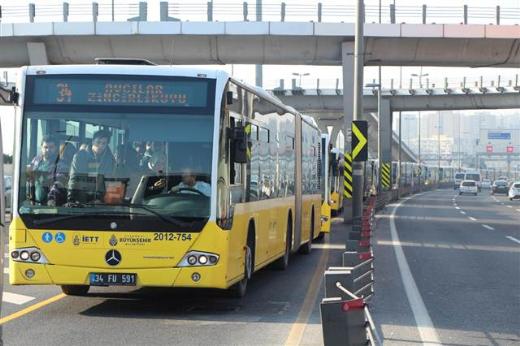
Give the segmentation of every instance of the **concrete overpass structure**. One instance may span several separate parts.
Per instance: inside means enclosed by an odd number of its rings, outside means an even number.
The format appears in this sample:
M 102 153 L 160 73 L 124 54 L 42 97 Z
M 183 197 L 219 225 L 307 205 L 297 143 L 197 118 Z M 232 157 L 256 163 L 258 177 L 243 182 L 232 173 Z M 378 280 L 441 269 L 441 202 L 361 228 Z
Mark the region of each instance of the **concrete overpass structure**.
M 458 88 L 447 87 L 443 88 L 403 89 L 382 89 L 382 97 L 381 108 L 382 120 L 385 128 L 391 128 L 393 112 L 410 111 L 441 110 L 494 109 L 509 109 L 520 108 L 520 85 L 504 87 L 498 86 L 468 88 L 464 87 Z M 271 91 L 284 102 L 305 113 L 313 116 L 324 132 L 328 126 L 333 126 L 332 141 L 335 141 L 337 135 L 344 125 L 343 89 L 307 89 L 295 88 L 289 89 L 277 88 Z M 378 133 L 378 119 L 373 113 L 377 113 L 377 89 L 365 89 L 363 104 L 369 123 L 369 130 L 371 150 L 377 152 Z M 398 160 L 398 135 L 393 132 L 391 143 L 387 143 L 387 147 L 392 146 L 391 153 L 392 160 Z M 403 146 L 404 161 L 416 161 L 415 153 Z M 390 136 L 385 137 L 390 141 Z
M 0 23 L 0 67 L 42 64 L 92 63 L 96 57 L 121 57 L 144 58 L 160 64 L 285 64 L 308 65 L 342 65 L 342 44 L 353 44 L 354 23 L 264 22 L 51 22 L 47 23 Z M 407 24 L 366 24 L 365 65 L 428 66 L 516 67 L 520 65 L 520 25 Z

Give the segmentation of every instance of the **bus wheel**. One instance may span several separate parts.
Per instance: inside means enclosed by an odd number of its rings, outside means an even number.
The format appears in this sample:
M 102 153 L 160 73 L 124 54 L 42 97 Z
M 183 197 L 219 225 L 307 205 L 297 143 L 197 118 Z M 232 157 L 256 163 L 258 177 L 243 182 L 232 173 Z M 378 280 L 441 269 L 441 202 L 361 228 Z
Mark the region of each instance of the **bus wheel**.
M 245 249 L 244 278 L 232 287 L 230 291 L 232 298 L 241 298 L 245 296 L 247 290 L 247 286 L 248 282 L 251 278 L 253 272 L 254 250 L 254 241 L 250 233 L 248 236 L 248 240 Z
M 89 285 L 61 285 L 62 292 L 67 295 L 76 296 L 85 296 L 87 293 L 90 287 Z
M 272 267 L 277 270 L 284 270 L 288 267 L 289 263 L 289 259 L 291 250 L 292 234 L 292 221 L 288 218 L 287 228 L 286 235 L 286 241 L 285 252 L 283 256 L 274 261 Z
M 324 232 L 320 232 L 320 233 L 317 238 L 314 239 L 318 242 L 322 242 L 324 239 L 325 234 Z

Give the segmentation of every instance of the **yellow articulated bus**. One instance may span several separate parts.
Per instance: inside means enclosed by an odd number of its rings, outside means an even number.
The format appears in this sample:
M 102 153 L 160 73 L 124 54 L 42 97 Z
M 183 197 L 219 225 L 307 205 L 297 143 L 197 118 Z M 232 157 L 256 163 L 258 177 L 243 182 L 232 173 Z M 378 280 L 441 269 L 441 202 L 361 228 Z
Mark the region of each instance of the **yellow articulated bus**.
M 331 212 L 332 214 L 331 205 L 332 202 L 330 194 L 331 193 L 330 186 L 331 183 L 329 177 L 329 156 L 328 151 L 330 138 L 328 134 L 321 134 L 321 171 L 323 176 L 323 180 L 322 193 L 323 197 L 321 209 L 321 232 L 319 238 L 323 237 L 325 233 L 329 233 L 331 226 Z
M 313 239 L 320 235 L 323 179 L 320 173 L 321 135 L 313 120 L 298 113 L 267 92 L 234 79 L 222 71 L 177 68 L 142 64 L 138 61 L 99 60 L 95 65 L 71 66 L 33 66 L 20 68 L 18 86 L 19 101 L 16 110 L 16 162 L 15 166 L 13 220 L 10 226 L 9 253 L 10 283 L 16 285 L 60 285 L 64 293 L 71 295 L 85 295 L 91 286 L 129 285 L 135 286 L 192 287 L 230 289 L 236 296 L 244 296 L 251 274 L 268 265 L 285 270 L 292 252 L 310 253 Z
M 330 195 L 331 215 L 335 216 L 339 215 L 343 208 L 343 167 L 341 167 L 344 162 L 342 156 L 336 148 L 335 148 L 330 151 L 329 157 L 330 163 Z

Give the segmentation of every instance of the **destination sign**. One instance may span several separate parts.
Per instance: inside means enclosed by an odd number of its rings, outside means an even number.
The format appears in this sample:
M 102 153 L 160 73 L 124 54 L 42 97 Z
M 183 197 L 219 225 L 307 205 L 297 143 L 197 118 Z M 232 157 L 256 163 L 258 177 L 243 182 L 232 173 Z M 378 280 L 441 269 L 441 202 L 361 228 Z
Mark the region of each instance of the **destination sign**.
M 488 132 L 488 139 L 493 140 L 511 140 L 511 133 L 509 132 Z
M 208 81 L 203 79 L 194 79 L 188 78 L 167 80 L 150 78 L 144 79 L 120 78 L 116 79 L 112 76 L 103 75 L 98 77 L 88 76 L 84 77 L 79 76 L 56 78 L 56 76 L 39 76 L 34 79 L 32 101 L 33 105 L 81 105 L 104 106 L 130 106 L 183 107 L 206 107 L 208 103 Z

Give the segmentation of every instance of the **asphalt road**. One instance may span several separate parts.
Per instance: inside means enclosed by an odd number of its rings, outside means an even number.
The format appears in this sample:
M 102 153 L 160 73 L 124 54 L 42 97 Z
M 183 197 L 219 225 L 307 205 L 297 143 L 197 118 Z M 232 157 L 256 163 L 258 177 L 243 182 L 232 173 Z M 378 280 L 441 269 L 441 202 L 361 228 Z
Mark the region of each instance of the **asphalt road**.
M 441 343 L 447 345 L 520 345 L 520 201 L 511 202 L 504 196 L 490 196 L 486 190 L 476 196 L 460 196 L 454 190 L 442 190 L 422 194 L 405 201 L 395 210 L 396 205 L 389 205 L 378 217 L 378 230 L 376 234 L 375 259 L 376 276 L 375 295 L 372 305 L 373 315 L 385 344 L 414 344 L 422 342 Z M 399 263 L 397 252 L 402 250 L 405 263 Z M 391 221 L 395 224 L 395 233 L 392 237 Z
M 375 257 L 375 295 L 370 302 L 370 309 L 385 345 L 417 344 L 427 342 L 451 345 L 520 345 L 520 202 L 482 192 L 479 196 L 459 196 L 451 189 L 422 194 L 401 202 L 401 206 L 390 205 L 378 215 L 376 237 L 373 241 Z M 5 286 L 0 323 L 3 328 L 4 345 L 157 345 L 161 344 L 208 345 L 322 345 L 319 302 L 323 296 L 322 273 L 326 266 L 339 266 L 345 229 L 340 219 L 335 219 L 332 233 L 321 243 L 315 243 L 311 255 L 292 255 L 289 270 L 282 272 L 266 269 L 255 274 L 244 299 L 234 299 L 219 291 L 142 288 L 138 289 L 96 288 L 86 297 L 64 297 L 58 287 L 50 286 Z M 392 220 L 395 226 L 393 237 L 391 227 Z

